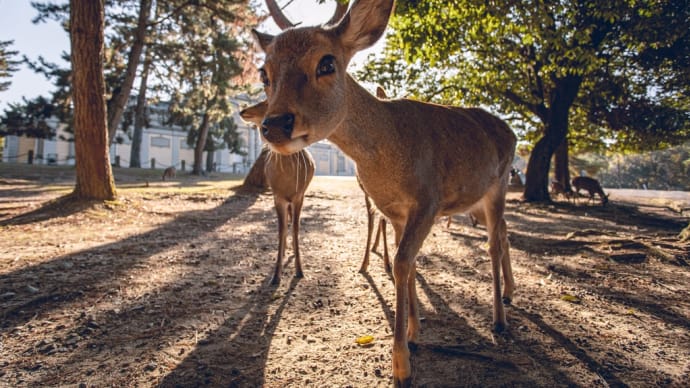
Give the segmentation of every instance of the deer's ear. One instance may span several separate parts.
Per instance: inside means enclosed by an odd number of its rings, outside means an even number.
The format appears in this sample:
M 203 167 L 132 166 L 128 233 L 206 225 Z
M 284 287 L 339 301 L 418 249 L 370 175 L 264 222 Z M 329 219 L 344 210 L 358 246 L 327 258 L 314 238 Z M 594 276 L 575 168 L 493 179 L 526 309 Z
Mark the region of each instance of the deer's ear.
M 268 45 L 273 41 L 274 37 L 273 35 L 262 33 L 254 29 L 252 29 L 252 34 L 254 37 L 255 42 L 256 42 L 261 50 L 265 52 Z
M 241 118 L 246 121 L 260 127 L 263 119 L 265 115 L 267 108 L 267 101 L 263 101 L 255 105 L 244 109 L 240 113 Z
M 356 52 L 367 48 L 373 45 L 384 33 L 394 6 L 394 0 L 356 0 L 343 18 L 334 28 L 335 32 L 340 37 L 341 42 L 348 52 L 350 57 Z

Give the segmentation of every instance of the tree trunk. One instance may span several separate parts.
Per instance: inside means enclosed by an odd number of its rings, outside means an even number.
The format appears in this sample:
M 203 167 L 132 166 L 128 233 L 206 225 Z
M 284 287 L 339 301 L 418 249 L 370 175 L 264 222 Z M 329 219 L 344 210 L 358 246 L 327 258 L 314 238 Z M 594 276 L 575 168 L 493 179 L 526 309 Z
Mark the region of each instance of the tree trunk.
M 242 187 L 249 189 L 255 189 L 264 190 L 268 189 L 268 183 L 265 174 L 265 162 L 268 155 L 269 151 L 268 147 L 264 147 L 245 178 Z
M 551 158 L 558 147 L 567 140 L 569 110 L 578 92 L 582 79 L 578 76 L 568 76 L 561 79 L 556 79 L 549 103 L 549 110 L 545 124 L 544 136 L 536 143 L 528 162 L 523 200 L 527 202 L 535 202 L 550 201 L 548 189 L 548 176 Z
M 136 76 L 136 70 L 138 66 L 143 48 L 145 43 L 146 31 L 152 4 L 152 0 L 140 0 L 139 15 L 137 26 L 135 31 L 133 43 L 130 52 L 126 72 L 122 84 L 113 95 L 108 106 L 108 133 L 109 145 L 114 140 L 115 134 L 120 123 L 126 105 L 129 98 L 134 80 Z
M 554 155 L 555 173 L 555 180 L 563 184 L 564 189 L 568 192 L 572 191 L 570 184 L 569 165 L 569 146 L 567 136 L 556 150 Z
M 140 84 L 135 113 L 134 128 L 130 154 L 130 168 L 141 168 L 141 145 L 145 123 L 147 81 L 151 64 L 151 57 L 150 50 L 147 50 L 142 71 Z
M 201 175 L 202 173 L 203 153 L 205 148 L 209 125 L 209 120 L 208 115 L 206 112 L 202 118 L 202 122 L 199 128 L 199 132 L 196 143 L 194 153 L 194 160 L 193 169 L 191 173 L 195 175 Z
M 80 0 L 70 0 L 70 28 L 74 115 L 74 127 L 76 167 L 76 183 L 73 195 L 80 199 L 112 200 L 117 196 L 108 153 L 109 144 L 106 123 L 105 86 L 103 71 L 104 51 L 104 1 Z
M 213 164 L 214 164 L 214 160 L 215 152 L 212 150 L 207 150 L 206 165 L 206 171 L 211 172 L 215 171 Z

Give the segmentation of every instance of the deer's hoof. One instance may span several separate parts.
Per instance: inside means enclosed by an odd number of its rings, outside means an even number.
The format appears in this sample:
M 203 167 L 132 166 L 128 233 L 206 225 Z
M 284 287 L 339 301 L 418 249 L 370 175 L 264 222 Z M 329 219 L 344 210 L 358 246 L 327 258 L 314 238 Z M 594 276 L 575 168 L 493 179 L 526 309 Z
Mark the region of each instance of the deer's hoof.
M 512 301 L 512 298 L 510 297 L 503 297 L 503 299 L 502 300 L 504 305 L 511 305 Z
M 494 332 L 499 334 L 505 332 L 507 328 L 507 323 L 497 322 L 495 324 L 494 322 L 493 330 Z
M 280 284 L 280 277 L 275 275 L 271 278 L 270 283 L 271 286 L 276 286 Z
M 399 388 L 408 388 L 412 386 L 412 376 L 405 378 L 402 379 L 394 377 L 394 387 Z
M 295 273 L 295 277 L 298 278 L 304 278 L 304 275 L 302 271 L 298 271 Z

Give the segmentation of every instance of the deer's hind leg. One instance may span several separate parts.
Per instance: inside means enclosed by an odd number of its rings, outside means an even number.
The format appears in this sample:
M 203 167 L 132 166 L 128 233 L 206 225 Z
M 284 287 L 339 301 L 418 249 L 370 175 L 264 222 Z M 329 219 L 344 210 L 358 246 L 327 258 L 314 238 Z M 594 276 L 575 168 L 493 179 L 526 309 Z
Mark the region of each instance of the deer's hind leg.
M 507 323 L 503 303 L 508 304 L 512 301 L 515 285 L 511 267 L 507 234 L 507 226 L 504 218 L 505 204 L 505 187 L 495 185 L 484 197 L 481 211 L 472 210 L 483 213 L 480 218 L 486 226 L 489 246 L 488 252 L 491 258 L 493 294 L 493 322 L 495 331 L 500 332 L 507 328 Z M 501 295 L 501 270 L 503 274 L 504 289 Z

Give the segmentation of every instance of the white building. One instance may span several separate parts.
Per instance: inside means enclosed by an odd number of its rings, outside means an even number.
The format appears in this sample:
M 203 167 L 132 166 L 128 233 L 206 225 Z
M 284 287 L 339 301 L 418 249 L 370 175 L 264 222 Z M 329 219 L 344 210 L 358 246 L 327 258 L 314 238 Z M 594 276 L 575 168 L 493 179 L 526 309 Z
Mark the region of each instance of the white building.
M 140 159 L 142 168 L 163 169 L 174 165 L 179 171 L 190 170 L 194 159 L 194 148 L 187 144 L 187 132 L 177 126 L 165 125 L 168 114 L 167 104 L 163 103 L 149 107 L 148 115 L 148 127 L 143 130 Z M 70 134 L 59 128 L 56 120 L 49 125 L 57 129 L 57 135 L 52 139 L 38 139 L 14 136 L 7 136 L 4 140 L 1 162 L 27 163 L 31 157 L 33 163 L 48 164 L 73 165 L 75 161 L 74 146 Z M 250 124 L 245 123 L 239 116 L 239 110 L 256 102 L 241 94 L 232 100 L 234 121 L 237 125 L 237 130 L 242 140 L 241 150 L 244 155 L 232 153 L 226 148 L 214 151 L 213 159 L 215 166 L 215 171 L 240 174 L 246 174 L 259 154 L 263 145 L 257 130 Z M 316 163 L 316 175 L 355 175 L 355 164 L 337 148 L 324 140 L 309 147 Z M 115 135 L 119 142 L 114 142 L 110 148 L 111 164 L 128 168 L 132 142 L 128 134 L 119 129 Z M 207 154 L 204 152 L 202 164 L 205 168 Z

